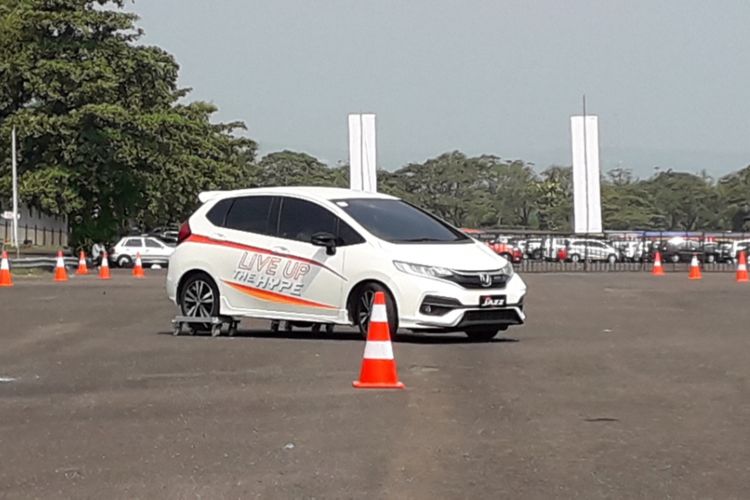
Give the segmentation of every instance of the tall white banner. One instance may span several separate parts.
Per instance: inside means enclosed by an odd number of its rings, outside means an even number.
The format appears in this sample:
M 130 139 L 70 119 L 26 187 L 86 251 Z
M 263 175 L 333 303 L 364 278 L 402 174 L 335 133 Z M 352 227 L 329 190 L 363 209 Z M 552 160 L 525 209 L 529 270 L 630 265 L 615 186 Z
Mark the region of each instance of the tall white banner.
M 573 169 L 572 173 L 574 194 L 574 229 L 576 233 L 602 233 L 600 187 L 600 176 L 598 130 L 598 116 L 571 116 L 572 155 Z
M 349 132 L 350 188 L 358 191 L 377 192 L 376 161 L 376 139 L 375 114 L 348 114 Z

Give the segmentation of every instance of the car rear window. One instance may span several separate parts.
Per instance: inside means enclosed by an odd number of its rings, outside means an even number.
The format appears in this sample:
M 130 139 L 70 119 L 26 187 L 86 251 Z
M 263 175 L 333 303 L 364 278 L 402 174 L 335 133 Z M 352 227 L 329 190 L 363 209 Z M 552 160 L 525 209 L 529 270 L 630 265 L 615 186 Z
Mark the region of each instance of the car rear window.
M 243 197 L 234 198 L 226 216 L 224 226 L 231 229 L 260 234 L 271 234 L 275 233 L 275 224 L 270 224 L 273 196 L 248 196 Z
M 233 198 L 229 198 L 218 201 L 209 211 L 206 216 L 209 221 L 216 226 L 223 227 L 225 224 L 227 214 L 234 200 Z

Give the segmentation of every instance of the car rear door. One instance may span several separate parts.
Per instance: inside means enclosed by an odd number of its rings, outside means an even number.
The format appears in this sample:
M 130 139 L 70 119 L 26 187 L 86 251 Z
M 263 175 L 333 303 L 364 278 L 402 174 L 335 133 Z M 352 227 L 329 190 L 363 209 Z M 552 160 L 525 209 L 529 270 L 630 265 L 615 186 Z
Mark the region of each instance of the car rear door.
M 268 310 L 267 303 L 253 294 L 243 293 L 246 287 L 255 287 L 258 273 L 252 271 L 251 264 L 258 258 L 265 261 L 267 256 L 272 254 L 273 239 L 271 235 L 276 230 L 277 198 L 273 196 L 262 195 L 228 198 L 219 202 L 207 212 L 206 217 L 212 226 L 205 242 L 212 246 L 210 262 L 211 272 L 219 288 L 222 299 L 229 308 L 263 317 Z

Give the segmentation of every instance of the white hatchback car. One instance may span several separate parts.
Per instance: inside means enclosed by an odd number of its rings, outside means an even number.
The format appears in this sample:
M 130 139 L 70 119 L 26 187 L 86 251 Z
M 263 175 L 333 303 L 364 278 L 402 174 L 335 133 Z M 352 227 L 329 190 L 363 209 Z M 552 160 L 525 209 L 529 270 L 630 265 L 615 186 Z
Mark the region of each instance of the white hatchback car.
M 143 264 L 166 264 L 174 251 L 174 247 L 167 245 L 156 238 L 152 237 L 128 236 L 121 239 L 113 248 L 112 255 L 108 257 L 110 261 L 120 267 L 131 267 L 134 263 L 138 254 L 140 254 Z
M 301 325 L 316 324 L 356 325 L 364 335 L 367 329 L 372 301 L 377 290 L 385 292 L 391 331 L 395 333 L 398 327 L 415 331 L 434 332 L 463 331 L 473 339 L 491 339 L 499 331 L 524 322 L 523 302 L 527 287 L 508 262 L 481 243 L 426 212 L 392 196 L 333 188 L 309 187 L 280 187 L 202 193 L 199 197 L 203 204 L 181 228 L 176 249 L 170 260 L 166 286 L 169 298 L 179 306 L 184 317 L 248 317 L 290 321 Z

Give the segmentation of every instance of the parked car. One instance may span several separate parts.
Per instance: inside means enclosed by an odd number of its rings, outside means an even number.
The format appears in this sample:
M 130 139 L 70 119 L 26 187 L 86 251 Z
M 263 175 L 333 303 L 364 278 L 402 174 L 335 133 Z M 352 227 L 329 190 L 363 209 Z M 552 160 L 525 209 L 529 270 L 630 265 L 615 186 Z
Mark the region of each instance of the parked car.
M 589 239 L 571 239 L 567 246 L 567 260 L 574 262 L 578 262 L 587 259 L 591 261 L 605 261 L 612 264 L 620 260 L 620 252 L 610 244 L 601 240 Z
M 384 293 L 391 332 L 401 328 L 435 333 L 462 331 L 475 340 L 489 340 L 502 330 L 524 322 L 523 302 L 527 287 L 508 261 L 494 253 L 490 248 L 429 213 L 392 196 L 336 188 L 282 187 L 201 193 L 202 205 L 181 228 L 179 242 L 170 260 L 166 284 L 168 297 L 180 307 L 182 315 L 200 319 L 222 315 L 234 318 L 248 317 L 307 323 L 353 325 L 366 334 L 375 293 Z
M 613 241 L 611 245 L 619 251 L 619 260 L 632 262 L 640 260 L 643 245 L 641 241 L 627 240 Z
M 527 240 L 526 241 L 525 248 L 525 252 L 528 258 L 536 260 L 541 260 L 544 255 L 543 246 L 545 241 L 541 238 L 532 238 Z
M 175 226 L 170 226 L 166 227 L 157 227 L 148 232 L 147 235 L 153 237 L 160 239 L 162 242 L 173 245 L 177 242 L 179 230 L 179 227 Z
M 652 255 L 651 260 L 653 260 L 653 254 L 658 250 L 661 255 L 662 261 L 675 263 L 682 262 L 689 263 L 695 255 L 700 262 L 709 263 L 714 263 L 720 260 L 721 252 L 716 244 L 709 243 L 705 243 L 695 240 L 691 240 L 680 238 L 673 238 L 653 246 L 651 251 Z
M 130 267 L 134 264 L 137 254 L 140 254 L 143 264 L 166 264 L 175 249 L 154 237 L 144 236 L 128 236 L 121 239 L 113 248 L 110 257 L 112 263 L 120 267 Z
M 739 251 L 746 251 L 746 257 L 750 257 L 749 255 L 747 255 L 750 250 L 750 239 L 732 241 L 731 246 L 729 252 L 731 258 L 733 262 L 739 258 Z
M 519 248 L 515 247 L 509 242 L 503 242 L 496 240 L 488 242 L 488 246 L 497 254 L 516 264 L 523 262 L 523 252 Z

